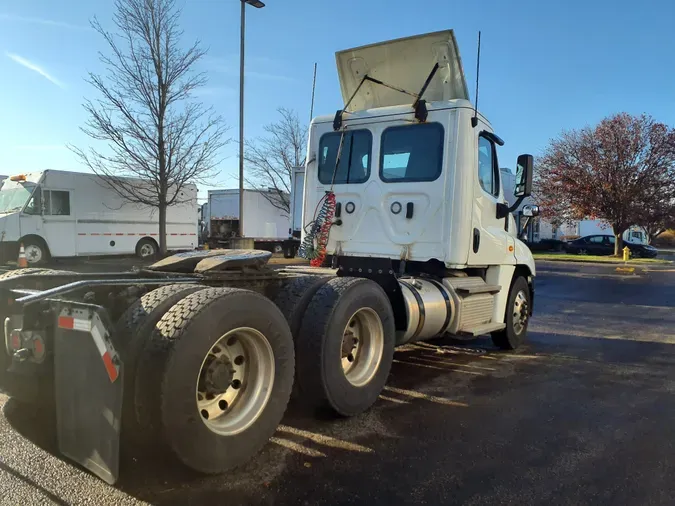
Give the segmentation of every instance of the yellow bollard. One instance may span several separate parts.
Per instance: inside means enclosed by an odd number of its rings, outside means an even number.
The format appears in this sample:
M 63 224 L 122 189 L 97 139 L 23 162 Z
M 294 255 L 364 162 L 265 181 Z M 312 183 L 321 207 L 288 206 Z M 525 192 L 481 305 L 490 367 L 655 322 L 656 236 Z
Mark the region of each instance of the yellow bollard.
M 623 259 L 624 261 L 628 261 L 630 258 L 630 248 L 627 246 L 626 245 L 623 249 Z

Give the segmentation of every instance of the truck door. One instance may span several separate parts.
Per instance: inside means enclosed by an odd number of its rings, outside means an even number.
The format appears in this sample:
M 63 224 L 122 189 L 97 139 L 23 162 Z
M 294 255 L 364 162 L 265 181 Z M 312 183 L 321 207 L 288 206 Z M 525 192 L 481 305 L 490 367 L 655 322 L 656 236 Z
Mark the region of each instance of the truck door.
M 43 223 L 45 238 L 49 248 L 50 254 L 55 257 L 75 256 L 77 254 L 76 243 L 76 226 L 72 203 L 72 190 L 50 189 L 42 189 L 43 206 L 44 212 L 43 216 L 44 224 Z
M 469 254 L 469 265 L 492 265 L 515 264 L 514 245 L 514 237 L 507 231 L 508 223 L 508 217 L 497 218 L 497 210 L 498 204 L 506 203 L 501 186 L 500 174 L 496 144 L 486 133 L 486 125 L 480 121 L 476 129 L 475 146 L 475 170 L 473 174 L 474 182 L 473 201 L 472 236 Z

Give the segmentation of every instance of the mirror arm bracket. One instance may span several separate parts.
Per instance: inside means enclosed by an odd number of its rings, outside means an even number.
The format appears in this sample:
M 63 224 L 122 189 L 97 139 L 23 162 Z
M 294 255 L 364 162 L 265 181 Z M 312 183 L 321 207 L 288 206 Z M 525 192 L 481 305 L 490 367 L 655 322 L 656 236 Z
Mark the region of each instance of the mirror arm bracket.
M 517 209 L 522 203 L 526 197 L 524 195 L 519 197 L 518 198 L 512 206 L 508 208 L 508 212 L 511 213 Z
M 520 231 L 518 231 L 518 235 L 517 236 L 519 240 L 523 241 L 527 231 L 527 229 L 529 225 L 532 220 L 532 217 L 526 217 L 526 220 Z

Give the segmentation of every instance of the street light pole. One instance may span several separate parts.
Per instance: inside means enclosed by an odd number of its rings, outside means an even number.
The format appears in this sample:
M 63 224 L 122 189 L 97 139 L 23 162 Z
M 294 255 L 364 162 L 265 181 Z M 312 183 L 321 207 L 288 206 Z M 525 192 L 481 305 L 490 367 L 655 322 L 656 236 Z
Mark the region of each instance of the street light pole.
M 257 8 L 261 8 L 266 5 L 258 0 L 240 0 L 241 5 L 240 28 L 240 92 L 239 115 L 239 237 L 244 237 L 244 230 L 243 226 L 244 222 L 244 124 L 244 86 L 245 64 L 245 25 L 246 3 Z

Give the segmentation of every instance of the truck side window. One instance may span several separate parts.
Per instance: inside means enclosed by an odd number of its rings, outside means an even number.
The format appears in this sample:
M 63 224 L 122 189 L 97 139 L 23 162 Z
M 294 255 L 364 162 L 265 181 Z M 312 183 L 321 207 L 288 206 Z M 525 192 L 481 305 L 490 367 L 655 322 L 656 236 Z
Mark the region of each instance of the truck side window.
M 341 139 L 343 132 L 333 132 L 325 134 L 321 137 L 319 148 L 318 173 L 319 181 L 323 184 L 341 184 L 364 183 L 369 179 L 370 175 L 372 140 L 372 133 L 368 130 L 363 129 L 344 132 L 344 138 L 342 142 L 339 165 L 336 170 L 335 166 Z
M 495 146 L 492 141 L 483 136 L 479 136 L 478 151 L 478 173 L 480 184 L 484 191 L 494 196 L 499 196 L 499 172 Z
M 41 213 L 42 198 L 41 197 L 41 188 L 36 186 L 29 201 L 24 210 L 24 214 L 35 215 L 40 215 Z
M 444 136 L 444 130 L 442 125 L 438 123 L 424 123 L 420 124 L 390 127 L 383 132 L 381 140 L 380 175 L 381 179 L 386 182 L 427 182 L 436 180 L 440 175 L 442 171 Z
M 62 216 L 66 216 L 70 215 L 70 209 L 69 192 L 67 191 L 51 190 L 45 190 L 43 198 L 44 200 L 45 215 Z

